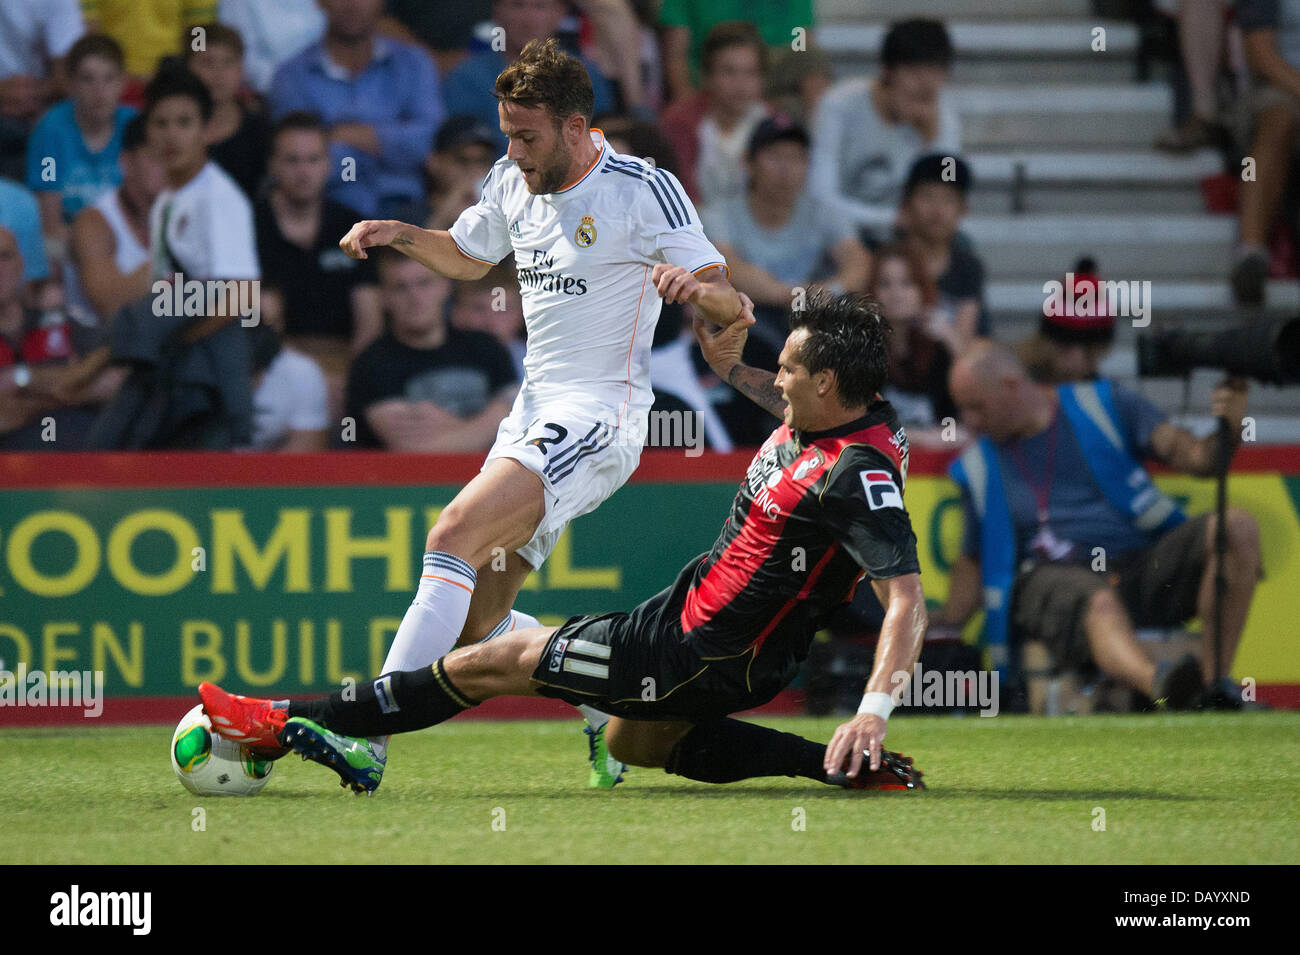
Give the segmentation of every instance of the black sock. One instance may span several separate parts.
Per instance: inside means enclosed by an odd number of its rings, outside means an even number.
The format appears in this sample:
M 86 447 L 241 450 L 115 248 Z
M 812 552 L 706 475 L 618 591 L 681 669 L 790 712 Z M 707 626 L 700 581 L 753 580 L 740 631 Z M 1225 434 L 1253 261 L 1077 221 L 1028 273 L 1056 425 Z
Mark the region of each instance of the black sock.
M 335 732 L 348 736 L 371 737 L 411 731 L 438 724 L 479 703 L 459 692 L 447 676 L 441 659 L 431 666 L 417 670 L 385 674 L 371 682 L 335 692 L 323 699 L 291 702 L 288 709 L 289 717 L 305 717 Z M 344 699 L 345 692 L 353 699 Z
M 704 782 L 723 783 L 763 776 L 801 776 L 825 782 L 823 763 L 826 745 L 791 734 L 732 719 L 726 719 L 696 725 L 676 744 L 665 765 L 665 772 Z

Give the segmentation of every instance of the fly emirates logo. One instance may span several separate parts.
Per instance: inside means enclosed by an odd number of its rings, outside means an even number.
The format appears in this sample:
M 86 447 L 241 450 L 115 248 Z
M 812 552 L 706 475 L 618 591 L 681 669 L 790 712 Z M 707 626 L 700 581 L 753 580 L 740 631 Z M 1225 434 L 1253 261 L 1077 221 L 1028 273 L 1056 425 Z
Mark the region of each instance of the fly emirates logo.
M 532 290 L 578 296 L 586 294 L 588 290 L 587 279 L 566 275 L 561 271 L 555 270 L 555 258 L 549 251 L 533 249 L 530 264 L 516 272 L 521 290 Z

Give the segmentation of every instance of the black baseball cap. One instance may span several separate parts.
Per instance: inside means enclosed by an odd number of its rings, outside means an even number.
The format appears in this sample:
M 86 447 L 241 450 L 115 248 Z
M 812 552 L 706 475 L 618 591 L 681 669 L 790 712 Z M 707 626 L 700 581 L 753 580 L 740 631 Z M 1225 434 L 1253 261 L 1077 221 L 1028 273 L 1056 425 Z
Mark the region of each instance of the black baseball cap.
M 962 158 L 939 153 L 931 153 L 918 158 L 913 164 L 908 173 L 903 192 L 904 199 L 910 196 L 917 186 L 926 183 L 939 183 L 954 186 L 964 198 L 969 192 L 972 184 L 972 176 L 969 165 Z
M 762 149 L 777 142 L 787 141 L 798 142 L 806 148 L 810 147 L 811 141 L 808 133 L 804 127 L 784 117 L 775 117 L 764 120 L 757 126 L 750 139 L 747 151 L 748 158 L 752 158 Z

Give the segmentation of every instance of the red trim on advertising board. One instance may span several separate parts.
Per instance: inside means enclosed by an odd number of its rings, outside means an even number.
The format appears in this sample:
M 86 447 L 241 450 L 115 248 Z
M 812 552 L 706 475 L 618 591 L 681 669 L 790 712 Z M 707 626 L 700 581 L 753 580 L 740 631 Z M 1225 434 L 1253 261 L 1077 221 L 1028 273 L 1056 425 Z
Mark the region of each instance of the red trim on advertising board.
M 0 490 L 50 490 L 54 489 L 231 487 L 464 485 L 477 474 L 483 461 L 480 455 L 427 455 L 364 451 L 342 451 L 313 454 L 225 453 L 210 452 L 0 453 Z M 707 453 L 691 458 L 680 451 L 646 451 L 630 483 L 738 482 L 754 452 Z M 1300 445 L 1241 448 L 1232 465 L 1237 472 L 1277 472 L 1300 476 Z M 953 454 L 913 449 L 909 463 L 909 476 L 943 474 Z M 1171 473 L 1159 467 L 1151 469 L 1156 474 Z

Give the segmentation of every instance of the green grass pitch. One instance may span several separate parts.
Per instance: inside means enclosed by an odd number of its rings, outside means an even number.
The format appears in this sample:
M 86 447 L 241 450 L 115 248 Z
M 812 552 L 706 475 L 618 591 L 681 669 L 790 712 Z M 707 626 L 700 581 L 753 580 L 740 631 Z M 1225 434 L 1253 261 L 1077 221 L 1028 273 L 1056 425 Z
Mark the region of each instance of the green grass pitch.
M 388 774 L 374 798 L 354 797 L 325 768 L 290 757 L 279 762 L 267 788 L 254 799 L 193 797 L 175 780 L 166 757 L 171 727 L 0 731 L 0 820 L 9 836 L 5 863 L 543 863 L 713 863 L 1296 863 L 1300 857 L 1300 712 L 1055 718 L 903 717 L 892 722 L 888 745 L 914 756 L 931 788 L 925 793 L 855 793 L 784 777 L 714 787 L 636 768 L 614 792 L 586 789 L 585 738 L 575 722 L 454 723 L 395 740 Z M 829 738 L 837 719 L 789 718 L 763 722 L 819 739 Z

